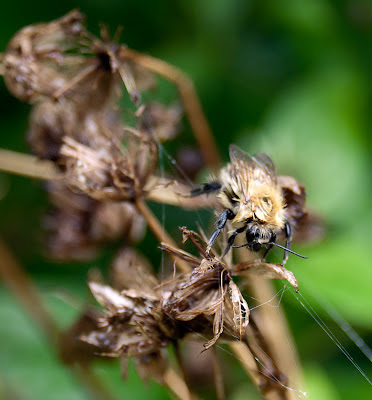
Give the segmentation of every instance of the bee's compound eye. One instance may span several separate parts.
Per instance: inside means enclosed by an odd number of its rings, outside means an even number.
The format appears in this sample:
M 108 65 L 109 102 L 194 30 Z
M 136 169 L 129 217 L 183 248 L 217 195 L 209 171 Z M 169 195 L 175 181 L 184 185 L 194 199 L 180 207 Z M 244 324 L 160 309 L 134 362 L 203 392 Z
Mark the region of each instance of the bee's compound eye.
M 255 235 L 253 231 L 251 230 L 247 230 L 246 235 L 247 241 L 248 243 L 252 243 L 254 241 Z
M 254 243 L 253 246 L 253 250 L 255 251 L 259 251 L 261 248 L 261 244 L 259 243 Z

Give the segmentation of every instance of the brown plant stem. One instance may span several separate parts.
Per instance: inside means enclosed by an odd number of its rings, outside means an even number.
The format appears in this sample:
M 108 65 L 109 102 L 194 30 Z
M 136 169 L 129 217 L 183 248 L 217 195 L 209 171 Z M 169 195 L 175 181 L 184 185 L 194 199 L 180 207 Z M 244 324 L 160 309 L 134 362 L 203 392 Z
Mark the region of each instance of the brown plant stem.
M 265 349 L 269 352 L 273 362 L 278 370 L 285 374 L 288 380 L 287 387 L 293 387 L 297 388 L 301 387 L 302 383 L 300 364 L 295 345 L 286 320 L 284 313 L 280 307 L 272 307 L 264 303 L 275 297 L 275 292 L 272 283 L 268 280 L 252 276 L 245 282 L 251 294 L 262 306 L 255 310 L 255 322 L 261 336 L 261 340 L 265 341 Z M 238 257 L 242 262 L 252 258 L 252 254 L 247 249 L 243 248 L 238 250 Z M 296 391 L 286 390 L 285 395 L 285 400 L 292 400 L 296 399 Z M 237 245 L 240 244 L 238 239 Z
M 302 383 L 300 363 L 292 335 L 289 330 L 286 318 L 282 309 L 279 307 L 261 306 L 257 311 L 259 311 L 256 319 L 257 325 L 266 343 L 267 348 L 271 350 L 272 357 L 278 369 L 284 373 L 288 379 L 287 387 L 301 388 Z M 275 296 L 275 292 L 271 282 L 260 278 L 252 277 L 248 283 L 252 295 L 260 303 L 264 303 Z M 287 390 L 285 400 L 296 400 L 296 392 Z
M 153 201 L 158 203 L 181 207 L 188 209 L 194 209 L 209 208 L 213 199 L 209 198 L 205 195 L 199 196 L 196 198 L 189 197 L 191 187 L 187 185 L 165 178 L 153 175 L 149 178 L 144 190 L 144 194 L 147 200 Z M 54 162 L 47 160 L 41 160 L 33 155 L 11 151 L 10 150 L 0 149 L 0 171 L 6 172 L 40 180 L 49 180 L 62 179 L 65 175 L 59 171 Z
M 142 199 L 137 199 L 136 204 L 137 209 L 142 216 L 143 216 L 149 227 L 152 232 L 159 241 L 160 242 L 164 242 L 173 246 L 177 248 L 177 245 L 173 239 L 169 235 L 165 230 L 159 221 Z M 176 264 L 180 270 L 184 273 L 189 273 L 191 269 L 188 263 L 182 260 L 180 260 L 174 257 Z
M 0 277 L 8 287 L 31 318 L 45 335 L 54 348 L 58 348 L 60 335 L 61 333 L 57 325 L 45 307 L 37 289 L 34 285 L 29 277 L 2 240 L 0 240 Z M 78 378 L 92 398 L 98 400 L 108 400 L 113 399 L 104 386 L 90 368 L 77 365 L 68 365 L 74 375 Z
M 164 382 L 167 387 L 181 400 L 190 400 L 194 399 L 194 398 L 189 391 L 189 390 L 186 384 L 182 378 L 171 368 L 169 368 L 164 375 Z
M 278 368 L 273 360 L 270 349 L 265 339 L 262 335 L 254 321 L 253 316 L 251 316 L 250 323 L 244 339 L 243 339 L 247 347 L 251 352 L 256 362 L 256 370 L 260 373 L 259 380 L 259 387 L 265 399 L 270 400 L 286 400 L 288 394 L 286 385 L 287 379 Z
M 219 362 L 217 352 L 215 347 L 212 347 L 212 351 L 213 369 L 215 381 L 217 399 L 220 400 L 224 400 L 225 398 L 224 382 L 223 377 L 222 369 Z
M 193 82 L 179 69 L 161 60 L 141 53 L 125 47 L 121 47 L 119 55 L 128 60 L 130 60 L 174 83 L 177 87 L 182 100 L 192 128 L 207 165 L 211 169 L 215 171 L 220 167 L 220 160 L 215 141 L 207 120 L 203 112 L 202 107 L 196 92 Z
M 52 180 L 62 176 L 53 162 L 46 160 L 41 160 L 34 156 L 3 149 L 0 149 L 0 170 L 10 173 L 43 180 Z
M 233 350 L 238 360 L 241 364 L 247 374 L 251 379 L 254 384 L 259 391 L 260 381 L 260 374 L 257 369 L 256 364 L 254 357 L 250 351 L 243 342 L 236 341 L 229 344 L 231 349 Z

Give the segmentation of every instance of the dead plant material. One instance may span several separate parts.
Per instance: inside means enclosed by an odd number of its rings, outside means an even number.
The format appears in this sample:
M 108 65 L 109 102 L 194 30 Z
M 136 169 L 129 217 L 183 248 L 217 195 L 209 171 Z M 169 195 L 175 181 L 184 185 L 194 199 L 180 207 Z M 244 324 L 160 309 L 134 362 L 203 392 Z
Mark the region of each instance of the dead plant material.
M 148 122 L 152 128 L 152 134 L 161 142 L 172 140 L 178 135 L 181 129 L 181 119 L 183 115 L 182 107 L 178 104 L 174 104 L 169 106 L 166 106 L 158 102 L 150 102 L 146 107 L 147 116 Z M 142 129 L 146 126 L 140 126 Z
M 125 144 L 125 147 L 119 144 L 113 144 L 107 141 L 105 146 L 101 146 L 98 150 L 84 145 L 69 137 L 65 137 L 63 146 L 60 154 L 66 157 L 66 174 L 67 180 L 70 186 L 79 190 L 98 200 L 110 200 L 123 201 L 128 200 L 132 201 L 136 198 L 141 196 L 148 178 L 153 174 L 157 161 L 157 147 L 155 142 L 149 136 L 144 133 L 139 133 L 139 136 L 131 135 Z
M 47 231 L 48 255 L 52 258 L 60 261 L 72 260 L 79 261 L 92 259 L 96 256 L 103 245 L 114 240 L 123 239 L 128 243 L 136 243 L 143 238 L 145 231 L 145 221 L 132 204 L 127 202 L 97 201 L 84 194 L 75 193 L 66 187 L 64 181 L 48 182 L 47 188 L 53 207 L 44 219 L 44 225 Z
M 228 336 L 242 338 L 248 325 L 250 312 L 248 306 L 239 289 L 232 279 L 229 268 L 221 261 L 217 257 L 208 255 L 203 245 L 195 232 L 182 228 L 184 240 L 190 239 L 204 258 L 199 259 L 183 251 L 163 243 L 161 249 L 189 263 L 193 268 L 192 274 L 179 281 L 171 294 L 165 301 L 163 305 L 164 310 L 176 320 L 185 321 L 193 320 L 199 316 L 213 316 L 213 338 L 203 345 L 207 350 L 218 340 L 225 328 Z
M 49 23 L 44 23 L 27 26 L 19 31 L 8 44 L 3 60 L 3 73 L 6 86 L 13 95 L 23 101 L 34 103 L 46 97 L 50 97 L 55 91 L 64 86 L 70 77 L 62 72 L 67 62 L 65 52 L 75 49 L 78 38 L 85 32 L 82 24 L 84 17 L 80 12 L 74 10 L 64 16 Z
M 190 320 L 199 315 L 214 315 L 213 330 L 214 338 L 204 345 L 207 349 L 218 340 L 225 327 L 233 335 L 241 339 L 245 333 L 249 320 L 249 308 L 237 285 L 233 281 L 232 276 L 263 276 L 270 279 L 285 279 L 298 290 L 297 282 L 293 274 L 280 265 L 266 263 L 259 260 L 252 260 L 247 262 L 229 266 L 223 262 L 211 251 L 207 252 L 207 244 L 198 234 L 183 227 L 182 230 L 184 241 L 190 240 L 199 252 L 201 259 L 173 246 L 162 243 L 161 249 L 172 255 L 190 264 L 193 269 L 192 274 L 179 282 L 163 306 L 167 313 L 178 320 Z

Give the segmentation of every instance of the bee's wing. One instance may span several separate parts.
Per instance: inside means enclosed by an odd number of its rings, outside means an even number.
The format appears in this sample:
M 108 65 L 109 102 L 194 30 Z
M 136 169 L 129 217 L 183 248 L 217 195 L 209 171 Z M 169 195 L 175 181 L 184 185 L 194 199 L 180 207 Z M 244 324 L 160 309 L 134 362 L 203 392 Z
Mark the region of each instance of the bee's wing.
M 240 187 L 240 192 L 245 198 L 249 198 L 248 190 L 249 186 L 249 182 L 251 179 L 252 168 L 255 164 L 255 161 L 248 154 L 244 152 L 234 145 L 230 145 L 229 152 L 231 163 L 234 169 L 235 175 L 236 180 Z
M 269 156 L 265 153 L 257 153 L 252 157 L 247 154 L 234 145 L 230 145 L 230 157 L 232 165 L 234 166 L 235 172 L 238 176 L 248 184 L 249 180 L 255 177 L 254 170 L 259 170 L 262 174 L 265 181 L 277 182 L 277 175 L 276 168 L 274 163 Z
M 325 234 L 324 222 L 320 216 L 308 210 L 305 206 L 306 195 L 304 186 L 292 177 L 279 175 L 278 180 L 279 186 L 281 187 L 286 204 L 286 211 L 287 217 L 294 231 L 294 240 L 301 242 L 313 242 L 321 240 Z
M 261 152 L 256 154 L 252 157 L 252 158 L 261 169 L 270 177 L 272 181 L 276 183 L 277 181 L 277 172 L 276 167 L 273 161 L 272 160 L 266 153 Z

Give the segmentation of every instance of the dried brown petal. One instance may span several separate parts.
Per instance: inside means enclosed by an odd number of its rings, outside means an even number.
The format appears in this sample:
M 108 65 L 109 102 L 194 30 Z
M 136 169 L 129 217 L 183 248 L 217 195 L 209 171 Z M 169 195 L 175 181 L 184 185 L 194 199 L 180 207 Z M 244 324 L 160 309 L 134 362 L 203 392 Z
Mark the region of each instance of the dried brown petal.
M 233 310 L 233 314 L 234 318 L 233 319 L 236 331 L 239 332 L 239 338 L 241 339 L 247 328 L 249 321 L 250 310 L 237 285 L 231 280 L 228 288 L 232 306 Z
M 118 290 L 131 289 L 139 289 L 149 291 L 149 293 L 154 293 L 155 288 L 159 282 L 153 274 L 151 270 L 151 267 L 147 259 L 146 259 L 133 249 L 129 248 L 122 249 L 115 259 L 111 271 L 111 280 L 113 287 Z
M 285 268 L 280 264 L 267 263 L 257 259 L 246 262 L 240 263 L 234 266 L 232 270 L 232 275 L 241 276 L 247 276 L 252 275 L 259 276 L 263 278 L 272 279 L 283 279 L 287 280 L 296 291 L 298 291 L 298 286 L 297 281 L 293 273 Z
M 109 286 L 93 282 L 89 282 L 89 287 L 97 301 L 113 313 L 121 312 L 125 312 L 129 310 L 133 310 L 135 306 L 135 302 L 125 296 L 121 296 L 120 293 L 113 289 Z

